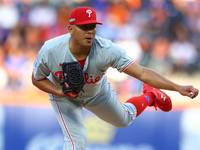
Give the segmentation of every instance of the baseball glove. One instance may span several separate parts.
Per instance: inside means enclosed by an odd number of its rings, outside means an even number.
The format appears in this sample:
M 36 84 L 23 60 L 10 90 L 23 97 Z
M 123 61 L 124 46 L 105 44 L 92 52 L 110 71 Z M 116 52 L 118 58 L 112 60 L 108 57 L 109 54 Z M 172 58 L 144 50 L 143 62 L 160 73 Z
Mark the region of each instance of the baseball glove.
M 72 62 L 68 63 L 64 62 L 62 65 L 62 72 L 60 78 L 62 82 L 60 84 L 62 87 L 62 91 L 67 95 L 72 98 L 76 98 L 77 97 L 79 93 L 82 89 L 84 85 L 84 76 L 83 71 L 79 62 Z

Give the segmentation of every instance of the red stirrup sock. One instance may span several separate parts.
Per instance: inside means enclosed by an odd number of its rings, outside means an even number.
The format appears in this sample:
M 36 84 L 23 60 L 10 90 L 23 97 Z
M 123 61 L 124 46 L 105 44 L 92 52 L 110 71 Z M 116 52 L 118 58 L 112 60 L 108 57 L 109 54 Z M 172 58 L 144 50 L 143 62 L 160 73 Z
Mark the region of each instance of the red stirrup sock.
M 145 108 L 153 103 L 155 97 L 153 93 L 147 93 L 145 94 L 140 95 L 142 96 L 133 97 L 126 101 L 126 103 L 131 103 L 135 106 L 137 110 L 137 114 L 136 117 L 140 115 L 145 109 Z

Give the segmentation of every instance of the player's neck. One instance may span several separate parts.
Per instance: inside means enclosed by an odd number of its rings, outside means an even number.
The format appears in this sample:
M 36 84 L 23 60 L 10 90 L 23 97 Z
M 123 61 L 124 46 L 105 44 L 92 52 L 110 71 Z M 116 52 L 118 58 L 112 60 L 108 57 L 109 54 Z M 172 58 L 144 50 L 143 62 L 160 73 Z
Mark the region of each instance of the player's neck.
M 77 60 L 81 60 L 86 58 L 88 55 L 91 48 L 92 47 L 84 47 L 77 44 L 74 44 L 70 39 L 69 45 L 69 49 L 72 54 Z

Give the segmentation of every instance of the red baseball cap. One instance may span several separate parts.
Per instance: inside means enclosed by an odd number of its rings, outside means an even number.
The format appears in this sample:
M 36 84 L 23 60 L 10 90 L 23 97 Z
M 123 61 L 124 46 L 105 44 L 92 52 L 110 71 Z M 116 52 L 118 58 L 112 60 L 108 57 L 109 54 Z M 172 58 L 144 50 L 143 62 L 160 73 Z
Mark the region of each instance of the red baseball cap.
M 90 24 L 94 23 L 99 24 L 103 24 L 100 22 L 96 21 L 96 14 L 95 10 L 89 7 L 79 7 L 75 9 L 71 12 L 69 19 L 69 24 L 71 25 L 75 24 L 77 25 Z

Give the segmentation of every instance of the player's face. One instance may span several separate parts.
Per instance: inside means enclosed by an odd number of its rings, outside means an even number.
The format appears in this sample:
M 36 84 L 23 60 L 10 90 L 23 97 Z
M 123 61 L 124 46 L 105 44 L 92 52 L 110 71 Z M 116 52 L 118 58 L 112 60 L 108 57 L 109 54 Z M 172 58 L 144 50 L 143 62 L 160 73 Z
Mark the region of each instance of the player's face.
M 73 40 L 76 40 L 73 42 L 75 42 L 81 46 L 87 47 L 91 47 L 92 44 L 95 38 L 96 32 L 96 24 L 87 24 L 83 25 L 73 25 L 73 29 L 70 31 L 72 32 L 70 32 L 73 37 Z

